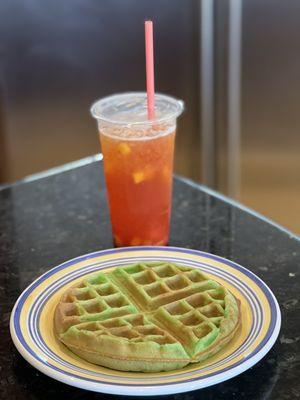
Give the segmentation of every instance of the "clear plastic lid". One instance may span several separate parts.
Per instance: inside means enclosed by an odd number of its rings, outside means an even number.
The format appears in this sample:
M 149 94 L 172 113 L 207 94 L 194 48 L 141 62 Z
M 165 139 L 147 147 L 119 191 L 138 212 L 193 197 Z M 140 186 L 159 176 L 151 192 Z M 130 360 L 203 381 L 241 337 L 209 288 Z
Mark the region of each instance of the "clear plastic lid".
M 147 94 L 144 92 L 129 92 L 127 93 L 117 94 L 100 99 L 93 104 L 91 108 L 91 113 L 99 122 L 129 127 L 153 124 L 172 123 L 182 112 L 184 108 L 184 103 L 182 101 L 170 96 L 161 94 L 155 94 L 155 118 L 151 120 L 148 119 L 147 104 Z

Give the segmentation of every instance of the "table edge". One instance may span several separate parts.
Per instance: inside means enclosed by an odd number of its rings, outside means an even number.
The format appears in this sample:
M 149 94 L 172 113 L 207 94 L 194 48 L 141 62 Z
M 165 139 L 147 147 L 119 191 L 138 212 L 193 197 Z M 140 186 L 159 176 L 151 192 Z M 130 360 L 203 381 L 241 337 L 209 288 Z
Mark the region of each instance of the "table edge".
M 251 215 L 267 223 L 288 235 L 290 239 L 300 241 L 300 236 L 291 231 L 275 221 L 263 215 L 249 207 L 210 188 L 205 185 L 198 183 L 186 177 L 174 174 L 174 177 L 178 180 L 198 190 L 202 191 Z M 22 179 L 13 183 L 9 184 L 0 185 L 0 191 L 24 184 L 24 183 L 28 183 L 55 175 L 75 169 L 99 161 L 103 161 L 103 156 L 101 152 L 84 158 L 67 163 L 61 166 L 55 167 L 35 174 L 29 175 Z

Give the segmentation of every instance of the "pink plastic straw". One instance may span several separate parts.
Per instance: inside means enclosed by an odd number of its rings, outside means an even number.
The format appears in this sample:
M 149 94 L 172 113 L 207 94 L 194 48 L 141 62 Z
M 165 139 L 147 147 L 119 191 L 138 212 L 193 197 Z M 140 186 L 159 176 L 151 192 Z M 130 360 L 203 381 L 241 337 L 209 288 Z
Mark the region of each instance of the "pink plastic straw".
M 153 25 L 152 21 L 145 21 L 145 44 L 146 66 L 146 75 L 147 97 L 148 119 L 154 119 L 154 114 L 155 100 L 154 96 L 155 92 L 154 85 L 154 63 L 153 40 Z

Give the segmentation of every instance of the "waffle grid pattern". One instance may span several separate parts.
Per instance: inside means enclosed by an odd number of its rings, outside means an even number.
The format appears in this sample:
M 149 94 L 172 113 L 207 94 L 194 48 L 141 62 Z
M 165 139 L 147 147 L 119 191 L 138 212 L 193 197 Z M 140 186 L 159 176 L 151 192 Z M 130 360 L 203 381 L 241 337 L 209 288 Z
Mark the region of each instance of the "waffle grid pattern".
M 167 344 L 176 343 L 175 339 L 171 337 L 168 333 L 150 322 L 146 317 L 140 314 L 132 315 L 116 318 L 106 320 L 102 322 L 90 322 L 81 324 L 76 327 L 77 330 L 93 331 L 97 336 L 100 335 L 116 336 L 130 341 L 131 342 L 140 342 L 151 341 L 160 344 Z
M 200 341 L 214 333 L 219 332 L 220 323 L 225 315 L 225 289 L 216 282 L 211 280 L 198 270 L 173 264 L 159 263 L 140 263 L 133 265 L 117 268 L 109 274 L 99 273 L 90 277 L 79 286 L 68 291 L 61 300 L 61 308 L 66 326 L 78 331 L 82 330 L 91 332 L 95 335 L 105 335 L 118 337 L 133 342 L 140 342 L 151 341 L 160 344 L 168 344 L 180 342 L 191 355 Z

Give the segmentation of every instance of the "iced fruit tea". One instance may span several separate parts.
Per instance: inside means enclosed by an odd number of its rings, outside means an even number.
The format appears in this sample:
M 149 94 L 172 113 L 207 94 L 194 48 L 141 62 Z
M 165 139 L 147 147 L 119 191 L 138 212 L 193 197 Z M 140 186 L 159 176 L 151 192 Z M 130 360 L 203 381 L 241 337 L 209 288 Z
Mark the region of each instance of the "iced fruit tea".
M 100 136 L 102 151 L 104 155 L 104 167 L 115 246 L 166 245 L 168 241 L 171 206 L 173 159 L 175 135 L 175 127 L 167 132 L 163 132 L 154 137 L 132 138 L 129 131 L 125 136 L 119 137 L 108 129 L 105 131 L 100 129 Z
M 183 112 L 183 102 L 171 96 L 155 93 L 154 111 L 153 115 L 149 116 L 148 109 L 147 94 L 143 92 L 130 92 L 117 94 L 100 99 L 92 105 L 91 113 L 97 120 L 104 162 L 105 175 L 115 246 L 164 245 L 168 244 L 171 207 L 173 157 L 177 117 Z

